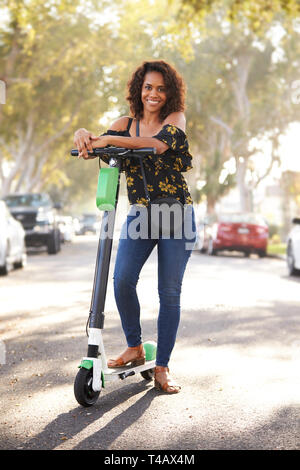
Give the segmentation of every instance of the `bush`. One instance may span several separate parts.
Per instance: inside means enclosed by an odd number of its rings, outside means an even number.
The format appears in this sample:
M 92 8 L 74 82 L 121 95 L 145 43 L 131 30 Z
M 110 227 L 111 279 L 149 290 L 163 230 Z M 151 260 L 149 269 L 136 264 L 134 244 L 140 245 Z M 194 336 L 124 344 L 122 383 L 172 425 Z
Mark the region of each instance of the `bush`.
M 281 242 L 281 238 L 279 234 L 277 233 L 273 234 L 269 239 L 269 243 L 274 244 L 280 244 Z
M 278 237 L 281 230 L 281 227 L 279 225 L 273 224 L 269 224 L 269 237 L 271 240 L 274 235 L 278 235 Z

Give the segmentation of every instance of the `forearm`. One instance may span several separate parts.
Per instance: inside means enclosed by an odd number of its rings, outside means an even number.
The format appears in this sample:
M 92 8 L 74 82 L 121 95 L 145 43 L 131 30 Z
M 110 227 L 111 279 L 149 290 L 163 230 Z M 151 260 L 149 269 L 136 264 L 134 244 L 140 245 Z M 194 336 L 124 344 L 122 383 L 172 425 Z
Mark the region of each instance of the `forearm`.
M 111 145 L 117 147 L 123 147 L 131 149 L 137 149 L 147 147 L 151 147 L 156 149 L 157 154 L 160 154 L 164 152 L 168 149 L 168 146 L 164 143 L 157 139 L 152 137 L 130 137 L 116 136 L 106 135 L 105 138 L 107 145 Z M 94 140 L 92 142 L 93 148 L 99 146 L 100 141 Z

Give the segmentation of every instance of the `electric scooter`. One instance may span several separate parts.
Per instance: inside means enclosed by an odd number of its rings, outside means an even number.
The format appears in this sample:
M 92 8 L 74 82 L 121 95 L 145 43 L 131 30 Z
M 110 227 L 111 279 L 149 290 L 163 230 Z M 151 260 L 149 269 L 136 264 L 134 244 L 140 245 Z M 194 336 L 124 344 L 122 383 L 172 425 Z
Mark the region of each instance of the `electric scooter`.
M 122 380 L 139 372 L 145 380 L 151 380 L 154 375 L 156 352 L 156 344 L 153 340 L 143 343 L 145 354 L 145 364 L 138 366 L 126 366 L 116 369 L 108 368 L 102 334 L 104 326 L 104 311 L 111 254 L 115 219 L 119 191 L 121 167 L 123 158 L 143 158 L 148 155 L 153 155 L 157 152 L 155 148 L 130 149 L 113 147 L 95 148 L 92 152 L 88 152 L 89 156 L 97 158 L 104 154 L 109 156 L 109 167 L 100 169 L 99 173 L 96 200 L 96 206 L 103 213 L 98 245 L 91 302 L 87 325 L 88 343 L 87 356 L 82 358 L 74 384 L 74 394 L 77 401 L 81 406 L 88 407 L 94 405 L 107 382 L 115 380 Z M 78 150 L 72 149 L 71 156 L 78 156 Z

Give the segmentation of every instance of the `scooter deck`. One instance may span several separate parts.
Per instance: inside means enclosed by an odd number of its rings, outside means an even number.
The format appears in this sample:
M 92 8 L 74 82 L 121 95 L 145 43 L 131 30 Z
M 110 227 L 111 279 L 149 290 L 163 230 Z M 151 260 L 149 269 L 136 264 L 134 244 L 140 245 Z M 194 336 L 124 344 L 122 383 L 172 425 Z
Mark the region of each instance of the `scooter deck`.
M 127 377 L 127 376 L 142 372 L 146 370 L 153 369 L 155 368 L 155 360 L 151 360 L 153 361 L 147 361 L 142 365 L 133 367 L 131 366 L 126 366 L 118 368 L 108 368 L 102 371 L 105 377 L 105 380 L 108 381 L 122 378 L 123 377 L 119 377 L 124 374 L 125 375 L 123 378 Z

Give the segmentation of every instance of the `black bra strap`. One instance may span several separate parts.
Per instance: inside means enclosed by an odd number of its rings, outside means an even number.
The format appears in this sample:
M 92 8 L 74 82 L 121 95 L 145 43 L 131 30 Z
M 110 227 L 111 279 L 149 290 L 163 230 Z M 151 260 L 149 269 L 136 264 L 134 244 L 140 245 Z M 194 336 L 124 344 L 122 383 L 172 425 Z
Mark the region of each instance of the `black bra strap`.
M 134 119 L 130 117 L 128 121 L 127 129 L 126 129 L 129 133 L 129 130 L 131 126 L 133 120 Z
M 146 199 L 150 202 L 150 197 L 149 192 L 147 186 L 146 178 L 144 168 L 143 160 L 141 157 L 140 161 L 141 169 L 143 180 L 143 184 L 144 186 Z M 136 123 L 136 136 L 139 137 L 139 120 L 137 120 Z

